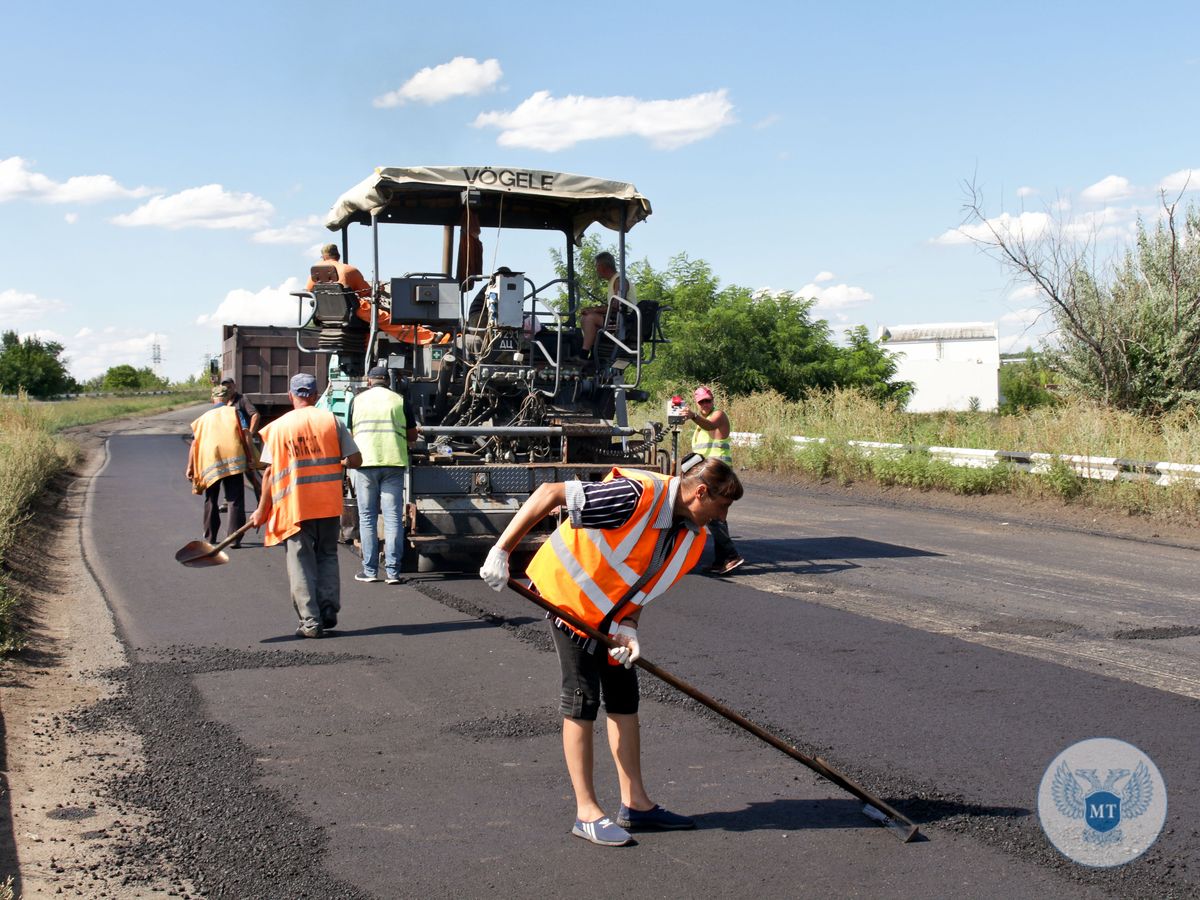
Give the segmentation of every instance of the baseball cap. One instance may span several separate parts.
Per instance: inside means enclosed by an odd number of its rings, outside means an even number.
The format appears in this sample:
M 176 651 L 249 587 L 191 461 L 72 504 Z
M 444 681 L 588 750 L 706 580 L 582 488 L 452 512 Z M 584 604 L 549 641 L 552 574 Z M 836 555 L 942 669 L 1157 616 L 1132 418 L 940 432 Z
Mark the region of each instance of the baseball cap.
M 385 366 L 376 366 L 368 370 L 367 377 L 370 378 L 389 379 L 389 369 Z
M 696 403 L 704 400 L 709 400 L 713 399 L 713 392 L 706 386 L 701 386 L 696 389 L 693 396 Z
M 316 393 L 316 379 L 312 374 L 304 373 L 298 373 L 292 376 L 289 389 L 291 394 L 302 397 L 309 397 Z
M 226 385 L 222 384 L 213 387 L 211 393 L 212 399 L 216 400 L 221 399 L 227 399 L 229 394 L 229 389 Z

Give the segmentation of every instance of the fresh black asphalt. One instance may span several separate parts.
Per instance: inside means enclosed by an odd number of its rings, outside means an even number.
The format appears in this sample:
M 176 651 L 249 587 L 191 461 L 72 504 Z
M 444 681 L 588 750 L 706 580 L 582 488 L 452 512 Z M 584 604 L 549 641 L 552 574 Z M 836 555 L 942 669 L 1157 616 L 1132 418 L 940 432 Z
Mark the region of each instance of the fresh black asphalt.
M 1195 896 L 1200 890 L 1197 782 L 1200 704 L 1188 698 L 747 587 L 743 582 L 691 576 L 647 612 L 643 630 L 647 657 L 842 770 L 919 821 L 928 840 L 904 846 L 859 814 L 859 804 L 796 764 L 643 675 L 646 778 L 657 800 L 697 818 L 697 832 L 642 835 L 634 848 L 604 850 L 568 836 L 574 808 L 562 762 L 555 708 L 557 667 L 539 611 L 512 593 L 495 594 L 472 576 L 422 576 L 399 588 L 353 582 L 357 559 L 342 549 L 343 617 L 335 636 L 318 642 L 295 639 L 281 551 L 248 540 L 225 567 L 191 570 L 174 563 L 174 551 L 199 533 L 202 504 L 182 478 L 187 448 L 181 436 L 127 436 L 110 441 L 111 458 L 95 485 L 90 513 L 98 574 L 130 654 L 122 699 L 90 714 L 123 717 L 145 740 L 148 767 L 111 785 L 118 796 L 157 815 L 157 824 L 123 864 L 153 867 L 155 854 L 169 854 L 208 897 L 557 895 L 637 892 L 649 896 Z M 1034 811 L 1038 783 L 1049 760 L 1076 740 L 1100 735 L 1126 739 L 1152 756 L 1166 780 L 1171 803 L 1163 836 L 1141 859 L 1115 870 L 1090 870 L 1062 858 L 1043 837 Z M 838 577 L 818 556 L 858 565 L 869 555 L 935 558 L 922 535 L 946 526 L 943 515 L 914 511 L 903 542 L 846 540 L 805 553 L 785 513 L 771 539 L 742 539 L 752 565 L 793 566 L 800 578 Z M 615 812 L 616 779 L 601 736 L 597 753 L 597 786 Z M 1042 563 L 1054 563 L 1055 533 L 1041 534 Z M 854 535 L 851 512 L 839 507 L 846 535 Z M 804 516 L 822 514 L 808 497 Z

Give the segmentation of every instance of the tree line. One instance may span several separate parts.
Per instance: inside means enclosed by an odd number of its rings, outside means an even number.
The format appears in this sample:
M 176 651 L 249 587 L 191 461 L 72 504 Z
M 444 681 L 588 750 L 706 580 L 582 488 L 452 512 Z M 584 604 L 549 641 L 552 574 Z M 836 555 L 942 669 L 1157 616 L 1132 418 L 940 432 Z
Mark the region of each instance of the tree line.
M 9 330 L 0 335 L 0 394 L 15 394 L 22 391 L 35 398 L 45 398 L 74 393 L 125 392 L 163 390 L 171 386 L 169 380 L 158 375 L 149 366 L 138 368 L 126 363 L 111 367 L 102 374 L 82 382 L 77 381 L 68 370 L 69 361 L 63 355 L 65 349 L 61 343 L 32 336 L 21 339 L 17 332 Z
M 658 346 L 655 364 L 644 372 L 643 385 L 653 393 L 702 384 L 718 385 L 729 394 L 739 395 L 772 389 L 796 401 L 810 392 L 853 387 L 881 402 L 894 402 L 903 407 L 914 388 L 910 382 L 895 381 L 896 359 L 871 339 L 865 325 L 845 331 L 845 344 L 838 344 L 827 321 L 813 317 L 814 300 L 789 292 L 767 293 L 735 285 L 723 286 L 707 262 L 679 253 L 660 271 L 644 259 L 627 264 L 627 276 L 634 285 L 638 301 L 650 300 L 659 304 L 663 330 L 669 341 Z M 581 305 L 604 304 L 609 287 L 595 274 L 594 257 L 604 249 L 598 237 L 591 234 L 575 251 L 574 271 L 581 290 Z M 551 251 L 559 278 L 567 277 L 562 253 Z M 564 309 L 567 295 L 561 291 L 554 305 Z

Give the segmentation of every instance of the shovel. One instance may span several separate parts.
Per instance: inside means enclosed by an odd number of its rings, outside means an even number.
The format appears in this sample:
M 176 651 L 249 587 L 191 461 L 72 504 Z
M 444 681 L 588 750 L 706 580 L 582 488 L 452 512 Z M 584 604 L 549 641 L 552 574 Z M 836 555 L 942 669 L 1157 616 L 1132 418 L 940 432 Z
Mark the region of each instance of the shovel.
M 643 658 L 638 658 L 634 664 L 702 704 L 771 746 L 781 751 L 864 802 L 863 814 L 880 825 L 889 828 L 892 834 L 905 844 L 919 838 L 918 826 L 885 802 L 870 793 L 818 757 L 812 757 L 804 754 L 780 738 L 705 694 L 686 682 Z M 566 611 L 557 607 L 511 577 L 508 581 L 509 588 L 609 648 L 617 646 L 612 639 Z
M 249 521 L 215 546 L 203 540 L 195 540 L 188 543 L 176 552 L 175 558 L 177 562 L 189 567 L 204 567 L 222 565 L 229 561 L 229 557 L 223 551 L 228 546 L 244 534 L 251 526 Z

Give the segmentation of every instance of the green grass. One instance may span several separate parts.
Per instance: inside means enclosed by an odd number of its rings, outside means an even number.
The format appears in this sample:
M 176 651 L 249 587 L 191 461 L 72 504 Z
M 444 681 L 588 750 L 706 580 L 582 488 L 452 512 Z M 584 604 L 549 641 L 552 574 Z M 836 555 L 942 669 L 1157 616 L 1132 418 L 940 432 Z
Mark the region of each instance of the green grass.
M 1003 493 L 1106 509 L 1131 515 L 1160 516 L 1194 522 L 1200 514 L 1200 488 L 1186 483 L 1163 488 L 1150 482 L 1098 481 L 1082 478 L 1063 462 L 1054 462 L 1047 473 L 1032 475 L 1000 463 L 987 468 L 956 467 L 921 450 L 870 453 L 849 443 L 853 440 L 901 444 L 915 448 L 952 447 L 1083 455 L 1200 464 L 1200 412 L 1184 408 L 1158 420 L 1114 411 L 1083 402 L 1069 402 L 1012 415 L 981 412 L 909 414 L 893 406 L 881 407 L 856 391 L 836 391 L 794 403 L 773 392 L 726 399 L 717 387 L 718 407 L 727 411 L 735 431 L 762 434 L 758 446 L 733 448 L 736 468 L 792 474 L 847 484 L 860 481 L 969 495 Z M 663 417 L 669 393 L 691 394 L 689 389 L 676 389 L 634 409 L 635 424 Z M 686 453 L 694 426 L 687 425 L 681 434 L 680 451 Z M 797 447 L 791 436 L 826 439 Z
M 9 556 L 21 527 L 28 518 L 34 500 L 50 481 L 77 461 L 79 451 L 76 445 L 58 434 L 64 428 L 114 419 L 132 414 L 153 412 L 202 402 L 208 395 L 203 391 L 144 397 L 90 398 L 51 402 L 37 402 L 24 397 L 0 400 L 0 656 L 21 649 L 23 639 L 14 621 L 21 598 L 8 575 Z
M 94 398 L 84 398 L 36 404 L 45 409 L 50 430 L 56 432 L 66 428 L 97 423 L 136 414 L 158 412 L 209 401 L 209 393 L 203 389 L 161 395 Z

